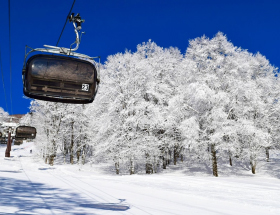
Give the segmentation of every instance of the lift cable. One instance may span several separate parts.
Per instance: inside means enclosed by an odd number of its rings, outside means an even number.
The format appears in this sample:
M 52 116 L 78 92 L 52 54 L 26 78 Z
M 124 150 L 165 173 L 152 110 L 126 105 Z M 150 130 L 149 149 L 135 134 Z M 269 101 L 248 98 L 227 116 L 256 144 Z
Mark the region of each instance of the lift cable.
M 74 0 L 71 8 L 66 18 L 66 20 L 62 30 L 59 38 L 57 42 L 56 46 L 58 46 L 59 42 L 64 30 L 68 20 L 68 16 L 69 17 L 71 13 L 76 0 Z
M 10 60 L 10 94 L 11 110 L 11 114 L 13 114 L 12 101 L 12 66 L 11 51 L 11 26 L 10 11 L 10 0 L 8 1 L 9 5 L 8 3 L 9 13 L 9 44 Z
M 5 97 L 6 109 L 8 111 L 7 99 L 5 86 L 4 79 L 3 69 L 2 65 L 1 52 L 1 46 L 0 49 L 0 68 L 2 76 L 2 78 L 4 93 Z

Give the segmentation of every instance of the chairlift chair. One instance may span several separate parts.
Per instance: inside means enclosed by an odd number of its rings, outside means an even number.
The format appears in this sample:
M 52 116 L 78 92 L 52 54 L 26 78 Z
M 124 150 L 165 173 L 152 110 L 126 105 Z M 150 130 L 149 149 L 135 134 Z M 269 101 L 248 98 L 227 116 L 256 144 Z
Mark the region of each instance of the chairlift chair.
M 86 55 L 74 52 L 78 49 L 81 40 L 78 33 L 81 29 L 81 23 L 85 22 L 83 21 L 78 13 L 75 17 L 73 13 L 69 18 L 69 21 L 73 23 L 76 36 L 76 40 L 70 47 L 70 49 L 66 48 L 46 45 L 42 48 L 33 49 L 27 46 L 26 47 L 26 51 L 22 73 L 23 83 L 23 91 L 25 96 L 36 99 L 47 101 L 70 103 L 84 104 L 93 102 L 98 89 L 100 64 L 100 57 L 90 57 Z M 27 60 L 28 55 L 34 51 L 38 52 L 49 53 L 47 54 L 37 54 L 32 56 Z M 94 62 L 94 58 L 99 58 L 99 63 Z M 73 44 L 77 44 L 74 49 L 71 48 Z M 27 53 L 28 48 L 32 50 Z
M 36 137 L 36 129 L 35 127 L 27 126 L 18 126 L 16 129 L 15 139 L 17 140 L 28 139 L 35 139 Z

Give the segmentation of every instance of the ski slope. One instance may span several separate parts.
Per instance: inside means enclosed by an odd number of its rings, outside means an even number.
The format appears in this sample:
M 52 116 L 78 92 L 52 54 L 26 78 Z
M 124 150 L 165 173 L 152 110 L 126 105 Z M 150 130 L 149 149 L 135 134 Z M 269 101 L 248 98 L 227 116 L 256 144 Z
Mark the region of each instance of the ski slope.
M 25 143 L 19 146 L 12 146 L 11 157 L 5 159 L 5 145 L 0 145 L 0 214 L 124 214 L 140 214 L 177 215 L 181 214 L 218 215 L 247 215 L 280 214 L 280 179 L 265 175 L 248 177 L 227 177 L 189 176 L 179 172 L 164 173 L 149 175 L 129 175 L 119 176 L 97 171 L 97 168 L 85 168 L 78 165 L 56 165 L 52 167 L 46 164 L 41 160 L 30 154 L 30 150 L 34 148 L 33 143 Z

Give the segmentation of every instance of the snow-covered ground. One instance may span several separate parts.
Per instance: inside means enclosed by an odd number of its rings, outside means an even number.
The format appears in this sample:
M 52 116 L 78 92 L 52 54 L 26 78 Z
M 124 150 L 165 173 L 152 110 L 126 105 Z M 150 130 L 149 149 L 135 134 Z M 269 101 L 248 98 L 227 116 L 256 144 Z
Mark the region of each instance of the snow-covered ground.
M 33 143 L 25 143 L 19 146 L 12 146 L 11 158 L 4 158 L 6 145 L 0 145 L 0 214 L 157 214 L 161 215 L 170 214 L 197 214 L 206 215 L 210 214 L 225 215 L 249 214 L 258 215 L 280 214 L 280 184 L 279 173 L 275 173 L 273 177 L 268 174 L 222 176 L 217 178 L 203 175 L 189 175 L 182 171 L 168 171 L 150 175 L 125 175 L 119 176 L 102 172 L 96 167 L 73 165 L 56 165 L 52 167 L 30 154 L 30 149 L 34 147 Z

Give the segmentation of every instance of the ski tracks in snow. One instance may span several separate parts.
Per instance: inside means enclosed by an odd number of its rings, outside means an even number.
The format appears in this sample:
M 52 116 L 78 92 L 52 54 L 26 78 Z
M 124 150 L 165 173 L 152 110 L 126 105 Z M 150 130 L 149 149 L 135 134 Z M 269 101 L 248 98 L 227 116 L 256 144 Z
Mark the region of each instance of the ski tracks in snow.
M 44 197 L 39 193 L 37 189 L 34 185 L 34 184 L 31 180 L 29 176 L 27 174 L 23 167 L 21 160 L 21 156 L 18 156 L 18 160 L 20 164 L 21 168 L 21 169 L 25 175 L 28 180 L 29 181 L 30 181 L 32 187 L 36 192 L 37 194 L 42 200 L 46 206 L 46 210 L 49 210 L 51 214 L 54 214 L 51 208 L 46 202 Z M 44 212 L 46 212 L 45 210 Z
M 65 174 L 63 171 L 58 170 L 59 174 L 56 173 L 54 168 L 50 171 L 48 171 L 48 173 L 60 180 L 61 180 L 73 188 L 82 193 L 89 197 L 90 199 L 94 201 L 99 200 L 97 201 L 102 202 L 104 208 L 108 207 L 117 210 L 126 210 L 130 208 L 132 206 L 134 211 L 138 214 L 152 214 L 138 206 L 126 203 L 126 201 L 117 198 L 106 192 L 105 192 L 89 183 L 77 177 L 70 175 Z M 131 213 L 128 211 L 124 211 L 126 212 L 118 212 L 121 214 L 134 214 L 136 213 Z
M 256 176 L 250 178 L 246 177 L 222 177 L 218 178 L 206 177 L 190 177 L 182 175 L 167 174 L 122 176 L 104 174 L 95 170 L 85 171 L 79 171 L 76 166 L 59 165 L 52 167 L 37 160 L 36 162 L 27 149 L 21 146 L 12 150 L 15 156 L 8 158 L 0 159 L 0 214 L 97 214 L 146 215 L 144 214 L 163 215 L 205 214 L 210 215 L 242 215 L 253 214 L 257 215 L 268 214 L 279 214 L 280 208 L 277 202 L 280 196 L 279 180 L 271 177 Z M 4 154 L 4 148 L 0 148 L 0 153 Z
M 39 180 L 43 183 L 50 184 L 51 186 L 48 193 L 44 193 L 44 195 L 47 195 L 47 198 L 42 197 L 43 201 L 48 205 L 47 201 L 48 202 L 52 202 L 52 206 L 47 208 L 50 208 L 51 214 L 64 214 L 62 213 L 71 214 L 131 214 L 128 210 L 130 209 L 129 205 L 122 203 L 120 199 L 115 198 L 96 188 L 91 185 L 90 186 L 81 180 L 75 177 L 71 176 L 65 174 L 61 171 L 58 172 L 55 168 L 50 167 L 46 168 L 43 168 L 39 168 L 38 167 L 39 171 L 33 171 L 32 175 L 30 172 L 28 173 L 22 168 L 30 182 Z M 59 201 L 62 203 L 55 202 L 52 197 L 57 200 L 61 199 L 62 196 L 64 201 Z M 66 203 L 68 199 L 76 199 L 70 203 Z M 68 208 L 64 207 L 60 207 L 61 204 L 65 204 L 69 206 Z M 29 179 L 31 174 L 33 177 L 33 179 Z M 43 196 L 38 192 L 38 195 Z

